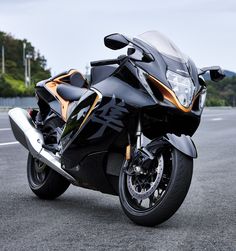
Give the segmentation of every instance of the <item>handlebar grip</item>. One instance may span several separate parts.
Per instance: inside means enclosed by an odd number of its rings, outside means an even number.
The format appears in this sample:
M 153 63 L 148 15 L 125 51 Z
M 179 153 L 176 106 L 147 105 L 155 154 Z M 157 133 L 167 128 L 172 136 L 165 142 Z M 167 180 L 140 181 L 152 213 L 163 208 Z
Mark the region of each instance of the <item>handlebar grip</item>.
M 106 59 L 108 60 L 104 60 L 94 61 L 90 62 L 90 64 L 92 67 L 95 66 L 101 66 L 105 65 L 118 64 L 120 63 L 120 60 L 118 59 Z

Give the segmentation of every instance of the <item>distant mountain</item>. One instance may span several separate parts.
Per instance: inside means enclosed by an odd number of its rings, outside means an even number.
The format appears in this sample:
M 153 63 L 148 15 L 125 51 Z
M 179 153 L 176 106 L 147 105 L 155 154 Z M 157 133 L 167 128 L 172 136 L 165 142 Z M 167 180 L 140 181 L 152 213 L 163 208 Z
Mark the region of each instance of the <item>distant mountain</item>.
M 228 77 L 230 78 L 236 76 L 236 72 L 231 71 L 227 70 L 224 70 L 224 72 L 227 78 Z

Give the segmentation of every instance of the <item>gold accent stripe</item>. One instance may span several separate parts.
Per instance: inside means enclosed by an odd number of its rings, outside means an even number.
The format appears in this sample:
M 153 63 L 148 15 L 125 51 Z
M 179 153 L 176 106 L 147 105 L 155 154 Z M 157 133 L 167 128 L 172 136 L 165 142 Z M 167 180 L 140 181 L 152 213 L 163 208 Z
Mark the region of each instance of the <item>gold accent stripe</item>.
M 56 83 L 52 81 L 47 83 L 46 82 L 46 86 L 51 93 L 57 98 L 60 104 L 61 108 L 62 119 L 66 122 L 67 118 L 67 112 L 69 104 L 69 101 L 64 100 L 57 92 L 57 89 L 58 83 Z
M 130 160 L 131 158 L 131 145 L 130 144 L 126 146 L 126 160 Z
M 177 98 L 175 94 L 175 93 L 162 83 L 158 80 L 152 76 L 150 75 L 148 75 L 148 77 L 152 82 L 160 91 L 163 95 L 165 99 L 169 101 L 177 107 L 182 111 L 186 113 L 191 111 L 194 103 L 199 94 L 195 96 L 193 100 L 191 105 L 187 108 L 182 105 L 181 104 Z
M 53 80 L 53 81 L 61 83 L 59 82 L 62 82 L 61 79 L 71 75 L 76 72 L 79 72 L 76 70 L 70 70 L 67 74 L 63 75 L 60 76 L 54 79 Z
M 99 95 L 97 95 L 93 104 L 89 110 L 87 114 L 84 119 L 79 128 L 80 129 L 86 121 L 91 113 L 92 112 L 99 101 L 100 99 Z

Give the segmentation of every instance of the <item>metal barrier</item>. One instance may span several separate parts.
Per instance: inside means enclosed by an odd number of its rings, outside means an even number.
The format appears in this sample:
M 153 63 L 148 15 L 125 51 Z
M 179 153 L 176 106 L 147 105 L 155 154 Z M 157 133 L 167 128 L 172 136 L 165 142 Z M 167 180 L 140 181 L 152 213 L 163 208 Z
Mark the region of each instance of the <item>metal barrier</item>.
M 35 97 L 23 97 L 5 98 L 1 98 L 0 96 L 0 107 L 15 107 L 28 108 L 33 107 L 31 108 L 36 108 L 37 106 L 37 99 L 36 101 Z

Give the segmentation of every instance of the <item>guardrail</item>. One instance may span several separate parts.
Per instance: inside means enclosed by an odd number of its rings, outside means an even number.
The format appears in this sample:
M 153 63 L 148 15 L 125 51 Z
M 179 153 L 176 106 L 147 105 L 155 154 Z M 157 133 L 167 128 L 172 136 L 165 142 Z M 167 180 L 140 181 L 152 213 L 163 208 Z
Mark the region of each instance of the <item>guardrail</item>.
M 0 97 L 0 111 L 7 111 L 12 108 L 14 107 L 29 108 L 37 108 L 37 99 L 36 101 L 35 97 L 22 97 L 4 98 Z M 219 106 L 215 107 L 207 107 L 204 109 L 232 109 L 232 107 L 230 106 Z
M 23 97 L 5 98 L 1 98 L 0 96 L 0 107 L 3 108 L 21 107 L 22 108 L 31 108 L 29 107 L 36 108 L 37 106 L 37 99 L 36 101 L 35 97 Z

